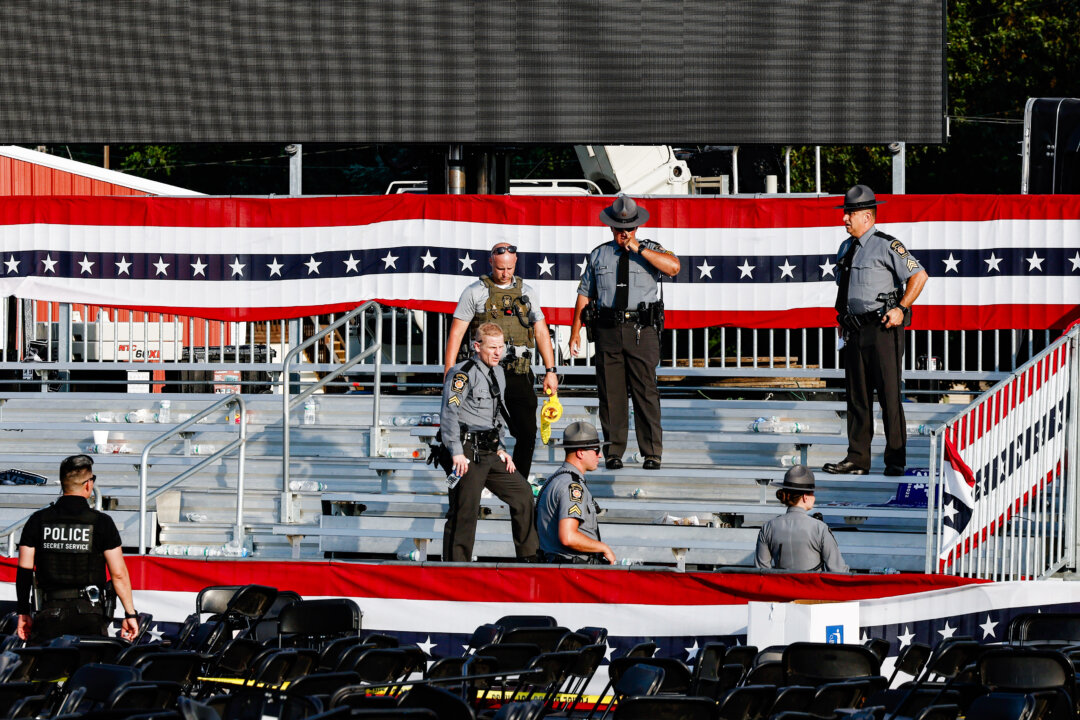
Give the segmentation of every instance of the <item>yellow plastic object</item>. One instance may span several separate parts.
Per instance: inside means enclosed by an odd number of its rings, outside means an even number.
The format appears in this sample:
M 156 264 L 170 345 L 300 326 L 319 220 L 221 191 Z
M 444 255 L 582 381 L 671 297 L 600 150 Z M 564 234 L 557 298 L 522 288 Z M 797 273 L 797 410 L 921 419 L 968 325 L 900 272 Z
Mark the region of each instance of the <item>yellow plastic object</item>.
M 541 409 L 541 439 L 544 444 L 548 444 L 550 439 L 552 422 L 553 423 L 560 419 L 563 413 L 563 409 L 556 392 L 549 396 L 545 401 Z

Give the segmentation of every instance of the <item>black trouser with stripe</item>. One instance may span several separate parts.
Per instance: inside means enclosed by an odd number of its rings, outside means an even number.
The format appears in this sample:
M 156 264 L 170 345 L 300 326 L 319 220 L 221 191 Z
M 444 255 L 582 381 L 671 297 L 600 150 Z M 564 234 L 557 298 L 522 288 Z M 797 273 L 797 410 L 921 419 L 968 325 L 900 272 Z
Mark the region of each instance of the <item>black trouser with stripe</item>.
M 515 438 L 515 446 L 512 455 L 514 463 L 519 473 L 527 480 L 529 476 L 536 443 L 537 429 L 537 414 L 538 400 L 534 385 L 535 377 L 531 370 L 525 374 L 516 374 L 507 370 L 505 374 L 505 384 L 504 395 L 508 419 L 508 433 Z
M 906 424 L 901 395 L 901 381 L 905 339 L 902 326 L 886 330 L 879 322 L 867 325 L 856 331 L 849 331 L 844 353 L 846 371 L 848 451 L 845 459 L 868 471 L 871 463 L 871 443 L 874 435 L 873 396 L 876 391 L 882 413 L 886 442 L 884 461 L 886 465 L 904 468 L 906 464 Z
M 660 457 L 663 452 L 660 399 L 658 391 L 656 369 L 660 356 L 659 337 L 652 325 L 639 328 L 633 323 L 620 323 L 606 325 L 598 321 L 593 339 L 596 345 L 595 361 L 599 402 L 599 416 L 605 439 L 611 443 L 606 452 L 609 457 L 621 457 L 626 450 L 629 422 L 628 391 L 632 399 L 636 418 L 635 429 L 639 449 L 644 455 Z
M 513 540 L 517 558 L 532 558 L 539 549 L 532 489 L 518 472 L 508 473 L 496 452 L 482 450 L 474 457 L 472 441 L 465 441 L 464 455 L 470 459 L 468 470 L 454 489 L 449 492 L 449 507 L 443 533 L 443 548 L 442 557 L 444 561 L 469 562 L 472 558 L 482 490 L 486 487 L 509 506 Z

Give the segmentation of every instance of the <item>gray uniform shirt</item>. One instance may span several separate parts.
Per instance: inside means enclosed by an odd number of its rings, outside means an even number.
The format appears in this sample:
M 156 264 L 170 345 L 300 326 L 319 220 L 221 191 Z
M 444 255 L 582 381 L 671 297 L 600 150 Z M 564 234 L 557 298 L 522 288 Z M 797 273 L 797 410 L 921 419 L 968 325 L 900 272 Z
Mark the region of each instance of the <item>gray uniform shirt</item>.
M 852 259 L 851 276 L 848 292 L 848 313 L 857 314 L 880 309 L 883 305 L 875 299 L 879 293 L 889 293 L 904 286 L 907 280 L 923 268 L 900 241 L 883 236 L 874 225 L 863 235 Z M 849 236 L 842 244 L 838 252 L 838 262 L 848 253 L 855 239 Z M 838 276 L 837 283 L 842 282 L 842 278 Z
M 546 482 L 537 500 L 537 530 L 542 551 L 568 556 L 578 556 L 583 554 L 566 547 L 559 540 L 558 526 L 562 519 L 571 518 L 579 521 L 578 531 L 595 540 L 600 540 L 594 502 L 588 487 L 579 470 L 565 461 L 560 468 Z
M 461 432 L 483 431 L 498 427 L 501 444 L 505 434 L 503 419 L 499 415 L 488 377 L 488 368 L 475 353 L 471 358 L 453 366 L 447 375 L 443 390 L 441 414 L 441 439 L 453 456 L 463 454 Z M 494 367 L 498 388 L 501 399 L 505 390 L 505 373 L 501 366 Z
M 596 297 L 599 307 L 610 308 L 614 306 L 619 258 L 625 253 L 630 253 L 630 285 L 628 293 L 628 309 L 636 309 L 640 302 L 651 303 L 659 300 L 658 285 L 662 274 L 637 253 L 621 249 L 616 241 L 612 240 L 593 249 L 587 260 L 586 267 L 579 284 L 578 294 L 587 297 Z M 652 240 L 639 240 L 640 247 L 659 252 L 668 252 L 661 246 Z
M 478 280 L 466 287 L 461 296 L 453 314 L 453 318 L 471 322 L 476 315 L 483 312 L 488 298 L 488 290 L 482 281 Z M 528 298 L 531 304 L 529 319 L 534 324 L 545 319 L 542 311 L 538 294 L 529 284 L 522 283 L 522 295 Z M 519 357 L 525 350 L 532 350 L 526 346 L 514 346 Z M 510 285 L 501 286 L 496 284 L 497 288 L 509 288 Z M 469 342 L 469 338 L 464 338 L 462 343 Z
M 774 568 L 796 571 L 809 571 L 822 570 L 839 573 L 850 572 L 841 555 L 834 537 L 826 524 L 812 517 L 802 508 L 788 507 L 785 514 L 768 521 L 761 529 L 757 539 L 755 564 L 759 568 Z

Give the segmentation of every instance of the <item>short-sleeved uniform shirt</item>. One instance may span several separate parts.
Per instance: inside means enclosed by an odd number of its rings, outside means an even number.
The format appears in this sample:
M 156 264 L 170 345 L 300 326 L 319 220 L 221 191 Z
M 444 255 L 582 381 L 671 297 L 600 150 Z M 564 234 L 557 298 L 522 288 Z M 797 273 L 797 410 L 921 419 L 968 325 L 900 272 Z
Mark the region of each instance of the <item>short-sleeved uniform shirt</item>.
M 578 295 L 597 299 L 597 303 L 600 307 L 609 308 L 613 307 L 615 299 L 619 259 L 624 254 L 630 254 L 629 268 L 630 282 L 627 299 L 627 308 L 636 309 L 639 303 L 643 302 L 651 304 L 659 299 L 658 285 L 663 275 L 638 253 L 620 248 L 617 242 L 612 240 L 593 249 L 586 262 L 586 266 L 579 283 Z M 662 246 L 652 240 L 639 240 L 640 247 L 654 251 L 669 254 Z
M 483 431 L 498 427 L 500 432 L 500 444 L 505 435 L 504 420 L 498 410 L 497 400 L 492 391 L 493 387 L 488 375 L 489 369 L 475 353 L 470 359 L 454 365 L 447 374 L 443 390 L 441 413 L 441 440 L 453 455 L 463 454 L 463 446 L 460 438 L 461 432 Z M 494 367 L 500 402 L 505 402 L 504 398 L 506 382 L 504 369 L 500 366 Z
M 466 287 L 461 296 L 453 314 L 455 319 L 471 322 L 477 314 L 483 314 L 488 297 L 488 288 L 479 280 Z M 541 309 L 539 296 L 535 289 L 526 283 L 522 283 L 522 296 L 528 298 L 530 305 L 529 319 L 533 324 L 546 319 Z M 531 349 L 524 346 L 513 346 L 518 356 Z M 511 287 L 512 283 L 505 285 L 495 285 L 496 288 L 506 289 Z
M 839 573 L 848 572 L 848 567 L 842 557 L 834 537 L 825 523 L 812 517 L 802 508 L 788 507 L 786 513 L 767 522 L 760 531 L 757 539 L 755 563 L 758 568 L 773 568 L 797 571 L 807 571 L 822 570 Z
M 32 514 L 24 527 L 19 545 L 35 548 L 35 573 L 40 587 L 47 590 L 69 589 L 93 584 L 103 587 L 106 582 L 104 552 L 121 546 L 121 538 L 113 520 L 104 513 L 91 509 L 86 499 L 78 496 L 65 495 L 56 500 L 53 504 Z M 79 555 L 86 555 L 88 564 L 88 576 L 84 578 L 66 578 L 56 576 L 61 568 L 79 563 L 71 563 Z
M 922 269 L 920 263 L 914 258 L 901 241 L 881 233 L 873 226 L 863 235 L 852 259 L 851 278 L 848 290 L 848 313 L 859 314 L 880 309 L 883 305 L 876 299 L 879 293 L 889 293 L 904 286 L 907 280 Z M 842 244 L 838 252 L 838 263 L 850 250 L 855 238 L 849 236 Z M 838 276 L 837 283 L 843 282 Z
M 556 472 L 547 480 L 537 500 L 537 528 L 541 551 L 567 556 L 583 555 L 563 545 L 559 540 L 558 527 L 561 520 L 569 518 L 579 521 L 578 530 L 594 540 L 600 540 L 595 505 L 587 484 L 577 468 L 565 461 Z

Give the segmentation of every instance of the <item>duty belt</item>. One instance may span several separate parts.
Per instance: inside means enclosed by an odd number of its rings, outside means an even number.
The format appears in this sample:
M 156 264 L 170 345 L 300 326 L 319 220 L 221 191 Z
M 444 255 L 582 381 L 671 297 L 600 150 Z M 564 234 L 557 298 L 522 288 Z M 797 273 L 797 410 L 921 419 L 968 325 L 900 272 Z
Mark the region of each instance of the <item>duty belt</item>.
M 544 562 L 548 564 L 586 564 L 595 565 L 608 564 L 605 557 L 600 553 L 590 553 L 583 555 L 579 555 L 567 556 L 548 552 L 544 552 Z
M 46 602 L 62 600 L 84 599 L 94 604 L 98 603 L 102 600 L 104 593 L 97 585 L 90 585 L 83 588 L 67 589 L 63 589 L 51 591 L 43 591 Z
M 879 310 L 873 310 L 857 314 L 845 314 L 837 316 L 839 324 L 845 329 L 853 331 L 876 322 L 880 322 L 882 315 Z
M 641 313 L 637 310 L 618 310 L 611 308 L 605 308 L 601 307 L 597 309 L 597 320 L 609 323 L 628 323 L 632 322 L 637 323 L 641 317 Z
M 463 432 L 461 438 L 462 442 L 472 442 L 475 447 L 484 450 L 495 451 L 498 447 L 500 436 L 499 429 L 496 428 L 487 430 L 467 432 Z

